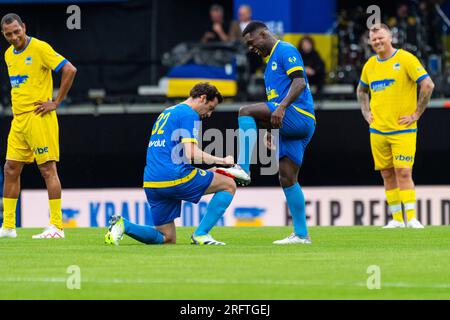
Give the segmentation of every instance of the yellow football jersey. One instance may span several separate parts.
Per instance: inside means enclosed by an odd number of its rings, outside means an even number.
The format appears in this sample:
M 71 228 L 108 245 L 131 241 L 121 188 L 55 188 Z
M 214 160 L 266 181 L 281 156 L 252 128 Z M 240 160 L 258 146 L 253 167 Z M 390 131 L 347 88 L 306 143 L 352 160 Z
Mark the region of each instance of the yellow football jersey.
M 416 131 L 417 127 L 416 122 L 408 126 L 398 124 L 399 117 L 413 114 L 417 108 L 417 84 L 429 75 L 419 61 L 413 54 L 401 49 L 397 49 L 391 57 L 382 60 L 376 55 L 371 57 L 366 63 L 363 68 L 360 83 L 362 86 L 370 88 L 370 106 L 374 119 L 371 125 L 371 132 L 378 133 L 398 133 Z
M 67 61 L 64 57 L 55 52 L 51 46 L 45 42 L 32 37 L 31 36 L 26 47 L 20 51 L 16 51 L 13 46 L 9 47 L 5 53 L 5 61 L 7 65 L 11 85 L 12 110 L 14 115 L 32 111 L 35 109 L 34 102 L 39 101 L 47 101 L 52 99 L 53 89 L 52 70 L 59 71 Z

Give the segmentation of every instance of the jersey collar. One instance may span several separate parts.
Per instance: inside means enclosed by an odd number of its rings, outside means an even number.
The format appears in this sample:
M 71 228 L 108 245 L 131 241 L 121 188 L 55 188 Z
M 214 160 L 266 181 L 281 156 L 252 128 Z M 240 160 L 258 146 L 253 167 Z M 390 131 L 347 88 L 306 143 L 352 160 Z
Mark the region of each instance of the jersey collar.
M 29 37 L 28 43 L 26 45 L 22 50 L 18 51 L 16 51 L 13 47 L 13 53 L 15 54 L 19 54 L 25 51 L 30 43 L 32 39 L 32 37 Z
M 280 41 L 281 40 L 277 40 L 270 53 L 268 57 L 265 58 L 265 62 L 267 63 L 270 59 L 275 50 L 275 49 L 279 43 Z
M 380 59 L 378 55 L 377 56 L 377 61 L 379 62 L 383 62 L 388 60 L 395 56 L 395 55 L 399 50 L 400 49 L 396 49 L 394 53 L 389 57 L 384 59 Z

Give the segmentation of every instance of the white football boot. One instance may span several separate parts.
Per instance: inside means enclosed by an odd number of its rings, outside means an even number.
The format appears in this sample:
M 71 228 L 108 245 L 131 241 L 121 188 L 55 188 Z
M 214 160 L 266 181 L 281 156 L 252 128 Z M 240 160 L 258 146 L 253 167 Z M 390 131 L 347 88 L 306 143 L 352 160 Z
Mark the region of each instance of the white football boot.
M 226 245 L 226 243 L 218 241 L 215 240 L 211 235 L 207 234 L 207 235 L 200 236 L 196 236 L 192 235 L 191 238 L 191 244 L 196 245 Z
M 414 228 L 421 229 L 425 227 L 415 218 L 412 218 L 411 220 L 407 222 L 407 227 L 410 228 Z
M 404 222 L 400 222 L 396 220 L 392 220 L 388 222 L 388 224 L 383 227 L 383 229 L 387 229 L 400 228 L 405 228 L 405 224 Z
M 49 225 L 51 226 L 46 227 L 42 233 L 38 234 L 32 236 L 33 239 L 58 239 L 65 238 L 64 230 L 59 229 L 55 226 L 53 225 Z
M 288 244 L 312 244 L 312 242 L 309 235 L 305 238 L 302 238 L 298 236 L 294 233 L 293 233 L 287 237 L 283 239 L 274 241 L 273 244 L 283 245 Z
M 250 174 L 246 173 L 239 165 L 236 164 L 231 167 L 227 168 L 220 168 L 216 169 L 216 172 L 230 177 L 234 179 L 238 185 L 242 186 L 246 186 L 250 184 L 251 182 Z
M 0 238 L 16 238 L 17 236 L 17 234 L 16 229 L 3 228 L 3 226 L 0 230 Z

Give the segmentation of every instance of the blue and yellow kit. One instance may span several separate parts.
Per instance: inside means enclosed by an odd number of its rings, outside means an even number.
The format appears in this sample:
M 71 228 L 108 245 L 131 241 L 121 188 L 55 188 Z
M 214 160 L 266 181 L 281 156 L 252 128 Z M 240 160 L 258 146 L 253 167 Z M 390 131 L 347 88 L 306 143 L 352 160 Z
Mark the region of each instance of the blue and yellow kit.
M 370 89 L 370 107 L 374 120 L 370 125 L 371 145 L 376 171 L 393 167 L 404 168 L 413 167 L 416 147 L 417 124 L 416 122 L 408 126 L 399 124 L 399 117 L 413 114 L 417 108 L 417 84 L 429 76 L 419 61 L 413 54 L 401 49 L 397 49 L 392 56 L 383 60 L 376 55 L 371 57 L 363 67 L 360 85 Z
M 278 156 L 280 159 L 286 155 L 299 166 L 302 164 L 304 152 L 313 135 L 315 128 L 314 104 L 308 81 L 304 67 L 303 61 L 299 52 L 293 45 L 283 41 L 277 41 L 272 49 L 270 54 L 266 59 L 267 64 L 264 75 L 266 91 L 268 101 L 267 104 L 272 113 L 287 95 L 292 82 L 289 75 L 296 71 L 303 71 L 307 86 L 293 104 L 287 107 L 280 132 L 279 139 Z
M 35 107 L 34 103 L 40 101 L 45 102 L 52 99 L 53 89 L 52 70 L 58 72 L 68 61 L 62 56 L 55 52 L 51 46 L 43 41 L 30 37 L 25 48 L 17 52 L 12 45 L 7 49 L 4 57 L 7 65 L 11 86 L 12 110 L 14 116 L 8 138 L 7 159 L 28 163 L 36 161 L 38 165 L 50 161 L 59 161 L 58 123 L 55 110 L 42 116 L 34 114 Z
M 158 117 L 153 126 L 147 152 L 147 160 L 144 172 L 144 187 L 151 210 L 154 224 L 161 225 L 169 223 L 181 215 L 181 200 L 197 203 L 210 185 L 214 176 L 212 172 L 195 168 L 184 156 L 183 143 L 198 143 L 201 121 L 198 113 L 186 104 L 180 104 L 164 110 Z

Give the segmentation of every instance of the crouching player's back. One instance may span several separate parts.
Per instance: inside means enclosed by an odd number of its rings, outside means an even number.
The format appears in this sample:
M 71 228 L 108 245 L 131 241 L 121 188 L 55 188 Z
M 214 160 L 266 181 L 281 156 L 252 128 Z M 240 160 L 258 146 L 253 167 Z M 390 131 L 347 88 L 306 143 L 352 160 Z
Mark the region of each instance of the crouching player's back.
M 151 210 L 154 227 L 133 224 L 118 215 L 111 218 L 109 230 L 105 238 L 106 242 L 116 244 L 126 234 L 139 241 L 148 244 L 176 243 L 176 230 L 174 220 L 180 216 L 182 200 L 197 203 L 204 194 L 215 194 L 209 204 L 205 215 L 191 238 L 191 243 L 201 245 L 221 245 L 225 243 L 214 240 L 209 232 L 216 223 L 220 219 L 231 202 L 236 189 L 235 180 L 221 174 L 215 173 L 213 169 L 206 171 L 193 167 L 192 162 L 225 165 L 234 165 L 234 159 L 230 156 L 223 158 L 213 156 L 204 152 L 198 148 L 198 136 L 201 120 L 209 118 L 216 106 L 222 101 L 222 97 L 215 87 L 207 83 L 199 83 L 191 90 L 189 98 L 182 103 L 164 110 L 158 117 L 153 127 L 147 153 L 147 163 L 144 173 L 144 188 Z

